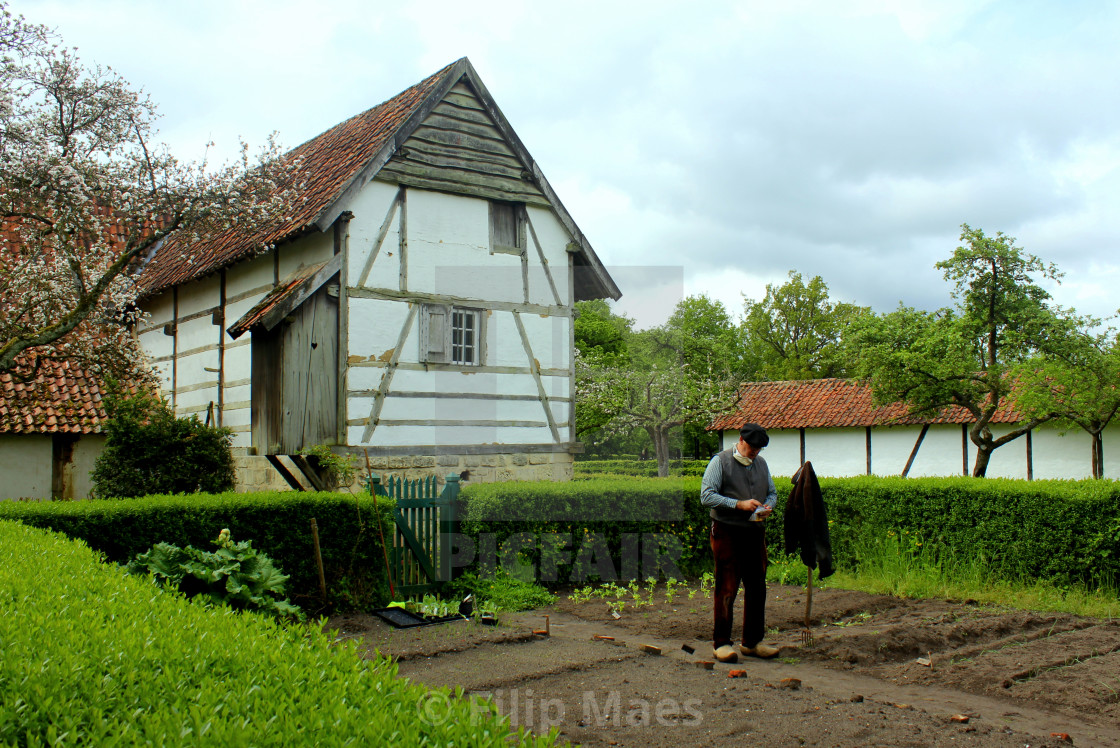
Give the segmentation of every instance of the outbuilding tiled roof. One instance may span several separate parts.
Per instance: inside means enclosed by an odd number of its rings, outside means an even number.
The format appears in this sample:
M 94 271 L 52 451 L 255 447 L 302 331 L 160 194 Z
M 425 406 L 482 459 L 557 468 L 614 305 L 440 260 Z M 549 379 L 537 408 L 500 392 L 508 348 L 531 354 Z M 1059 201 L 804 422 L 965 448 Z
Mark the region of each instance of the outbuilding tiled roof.
M 102 403 L 103 386 L 100 380 L 67 361 L 44 360 L 40 362 L 37 380 L 25 383 L 19 382 L 9 372 L 0 373 L 0 434 L 33 434 L 56 433 L 89 434 L 101 432 L 106 416 Z
M 944 409 L 934 417 L 913 417 L 904 403 L 894 403 L 881 407 L 873 406 L 871 386 L 858 380 L 838 379 L 818 379 L 774 382 L 752 382 L 742 385 L 738 403 L 734 411 L 714 419 L 708 430 L 739 429 L 743 424 L 753 422 L 769 429 L 860 427 L 895 425 L 972 423 L 975 419 L 966 409 L 955 406 Z M 999 408 L 992 419 L 992 423 L 1016 423 L 1022 420 L 1021 415 L 1005 404 Z
M 301 188 L 288 220 L 250 234 L 233 229 L 191 247 L 188 253 L 180 242 L 171 241 L 158 251 L 140 276 L 142 294 L 149 294 L 208 274 L 260 251 L 263 247 L 292 239 L 312 229 L 315 222 L 340 196 L 358 174 L 402 126 L 457 63 L 452 64 L 386 101 L 333 127 L 289 152 L 284 158 L 300 160 L 300 167 L 294 178 Z

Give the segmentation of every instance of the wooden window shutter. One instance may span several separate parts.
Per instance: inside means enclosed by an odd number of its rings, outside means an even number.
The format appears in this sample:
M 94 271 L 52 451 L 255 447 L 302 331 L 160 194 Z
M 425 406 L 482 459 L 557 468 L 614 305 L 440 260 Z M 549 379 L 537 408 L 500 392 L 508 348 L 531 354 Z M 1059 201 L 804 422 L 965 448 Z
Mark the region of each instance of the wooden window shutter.
M 521 204 L 496 202 L 492 201 L 489 205 L 491 253 L 523 254 L 526 245 L 525 236 L 525 224 L 523 214 L 524 208 Z
M 442 305 L 424 304 L 421 309 L 420 342 L 420 361 L 426 363 L 448 363 L 450 359 L 450 316 L 451 310 L 449 306 Z

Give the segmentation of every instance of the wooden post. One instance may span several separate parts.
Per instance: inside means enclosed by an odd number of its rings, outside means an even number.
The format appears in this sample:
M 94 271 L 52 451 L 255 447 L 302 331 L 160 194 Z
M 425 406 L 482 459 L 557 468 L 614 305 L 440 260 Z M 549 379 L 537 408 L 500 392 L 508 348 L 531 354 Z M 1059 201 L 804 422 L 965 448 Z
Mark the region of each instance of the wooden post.
M 921 445 L 929 429 L 929 424 L 923 424 L 921 431 L 911 452 L 902 473 L 902 477 L 907 477 L 910 469 Z
M 800 427 L 799 432 L 800 454 L 800 464 L 804 464 L 806 460 L 806 448 L 805 429 Z
M 867 426 L 865 433 L 866 459 L 866 475 L 872 475 L 872 436 L 871 427 Z
M 962 474 L 968 477 L 969 473 L 968 440 L 968 428 L 967 424 L 962 423 Z
M 1033 451 L 1032 430 L 1028 429 L 1026 433 L 1026 457 L 1027 479 L 1029 481 L 1033 480 Z
M 323 563 L 321 553 L 317 522 L 315 518 L 311 518 L 310 523 L 312 534 L 315 557 L 317 564 L 321 598 L 325 605 L 327 598 L 327 593 Z

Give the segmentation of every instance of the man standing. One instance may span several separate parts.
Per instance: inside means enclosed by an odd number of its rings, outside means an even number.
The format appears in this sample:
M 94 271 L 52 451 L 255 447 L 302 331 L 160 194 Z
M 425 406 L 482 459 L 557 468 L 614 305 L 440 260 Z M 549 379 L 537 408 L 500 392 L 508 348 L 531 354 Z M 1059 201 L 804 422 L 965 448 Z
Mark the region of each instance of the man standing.
M 740 583 L 744 588 L 744 615 L 741 654 L 768 659 L 778 654 L 778 649 L 761 643 L 765 633 L 766 557 L 764 518 L 771 513 L 776 503 L 776 490 L 765 461 L 758 453 L 770 441 L 766 432 L 760 425 L 749 423 L 741 427 L 739 440 L 735 446 L 714 456 L 707 467 L 702 480 L 701 504 L 710 508 L 711 523 L 710 538 L 715 564 L 713 654 L 719 661 L 733 663 L 739 659 L 731 638 L 733 606 Z

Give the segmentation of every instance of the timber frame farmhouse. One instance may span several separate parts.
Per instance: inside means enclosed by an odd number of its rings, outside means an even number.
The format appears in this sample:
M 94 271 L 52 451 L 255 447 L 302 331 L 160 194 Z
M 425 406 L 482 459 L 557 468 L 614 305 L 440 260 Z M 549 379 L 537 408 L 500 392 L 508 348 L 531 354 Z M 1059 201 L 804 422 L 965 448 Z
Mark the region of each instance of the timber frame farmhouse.
M 231 231 L 183 250 L 170 243 L 159 250 L 141 274 L 142 306 L 150 318 L 137 335 L 155 364 L 163 393 L 180 416 L 211 412 L 218 424 L 233 429 L 240 489 L 274 488 L 316 479 L 298 453 L 318 444 L 371 461 L 372 468 L 412 476 L 468 471 L 472 480 L 568 478 L 575 450 L 573 304 L 581 299 L 618 298 L 621 293 L 496 104 L 465 57 L 387 101 L 336 126 L 289 152 L 299 162 L 299 200 L 292 217 L 251 237 Z
M 751 421 L 767 429 L 771 441 L 763 453 L 773 475 L 792 475 L 804 461 L 811 460 L 818 475 L 832 477 L 863 475 L 953 476 L 970 475 L 976 452 L 967 435 L 974 418 L 965 408 L 949 407 L 933 418 L 912 417 L 902 402 L 875 408 L 870 387 L 856 380 L 823 379 L 743 383 L 735 410 L 716 418 L 707 430 L 720 431 L 723 450 L 736 443 L 740 426 Z M 992 452 L 987 472 L 988 477 L 1031 479 L 1076 479 L 1092 477 L 1092 439 L 1080 429 L 1063 434 L 1052 425 L 1044 424 Z M 1120 427 L 1111 427 L 1102 435 L 1105 477 L 1120 477 L 1120 437 Z M 992 419 L 991 430 L 996 437 L 1006 433 L 1025 419 L 1009 407 L 1001 407 Z

